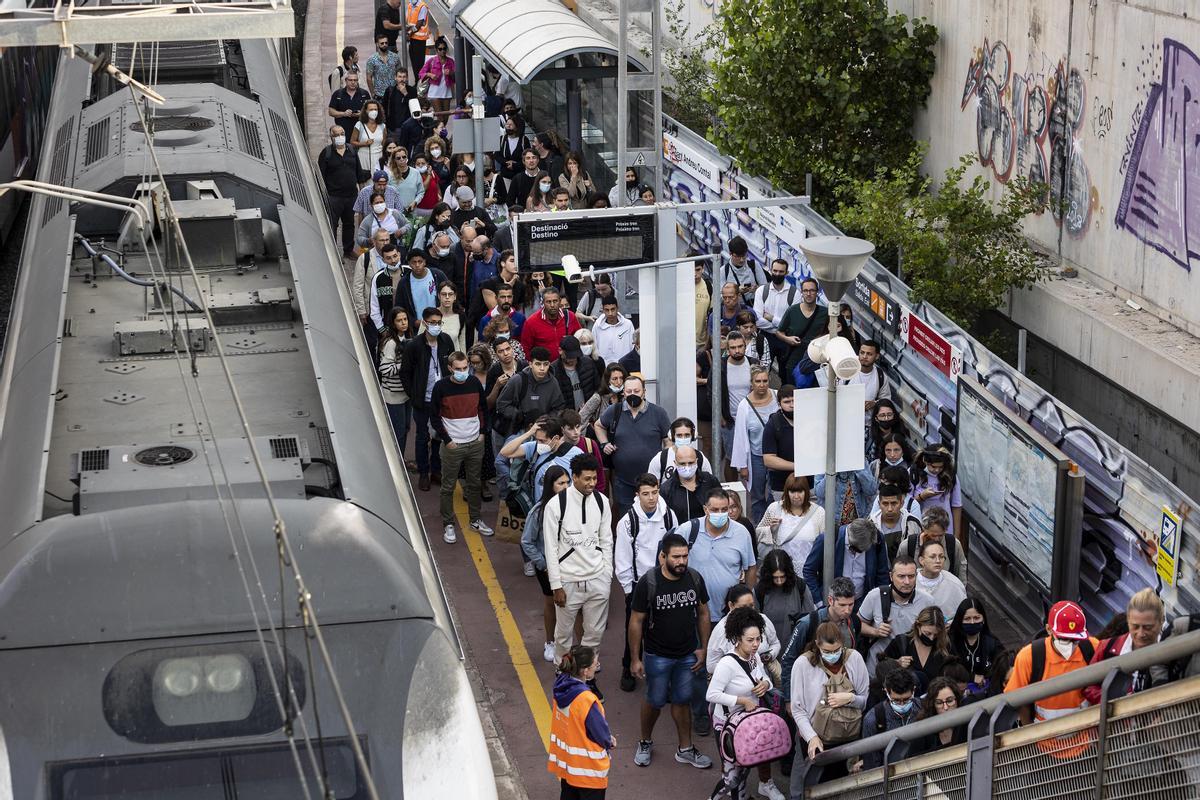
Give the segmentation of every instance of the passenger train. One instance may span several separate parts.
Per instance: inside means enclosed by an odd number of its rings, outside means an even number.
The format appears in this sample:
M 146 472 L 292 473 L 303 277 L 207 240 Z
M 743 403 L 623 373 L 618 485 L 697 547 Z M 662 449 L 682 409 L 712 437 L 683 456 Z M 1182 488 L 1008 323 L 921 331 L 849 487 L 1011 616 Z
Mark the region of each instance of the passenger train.
M 296 689 L 289 728 L 294 730 L 310 796 L 318 797 L 313 762 L 323 763 L 333 798 L 367 798 L 367 775 L 352 758 L 352 736 L 362 745 L 380 798 L 496 797 L 491 763 L 445 597 L 392 434 L 323 208 L 322 189 L 308 161 L 275 41 L 244 41 L 162 44 L 154 88 L 167 98 L 151 121 L 164 181 L 156 173 L 131 91 L 64 56 L 57 65 L 38 179 L 143 200 L 151 219 L 45 196 L 33 199 L 0 377 L 0 485 L 4 485 L 0 573 L 0 798 L 75 800 L 122 798 L 299 798 L 305 796 L 272 684 L 290 676 Z M 279 576 L 273 516 L 215 348 L 221 342 L 273 496 L 307 584 L 354 726 L 345 725 L 319 652 L 308 658 L 292 575 Z M 167 220 L 167 196 L 198 272 L 194 283 Z M 141 234 L 164 253 L 168 277 L 152 276 Z M 286 625 L 284 653 L 273 646 L 268 621 Z M 114 45 L 113 63 L 130 64 L 127 45 Z M 321 733 L 310 758 L 299 725 L 314 738 Z M 196 309 L 203 301 L 212 312 L 212 327 Z

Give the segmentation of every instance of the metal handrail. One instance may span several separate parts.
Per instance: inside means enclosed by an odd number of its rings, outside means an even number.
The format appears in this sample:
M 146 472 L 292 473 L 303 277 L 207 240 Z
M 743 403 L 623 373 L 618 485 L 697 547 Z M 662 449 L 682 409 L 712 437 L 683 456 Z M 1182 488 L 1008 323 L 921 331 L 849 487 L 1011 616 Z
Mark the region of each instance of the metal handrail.
M 990 715 L 1002 706 L 1017 708 L 1030 705 L 1041 699 L 1088 686 L 1102 684 L 1109 673 L 1116 672 L 1128 674 L 1154 666 L 1172 662 L 1200 652 L 1200 629 L 1180 636 L 1173 636 L 1161 642 L 1010 692 L 1001 694 L 924 720 L 824 751 L 813 760 L 813 765 L 822 766 L 882 750 L 896 740 L 912 742 L 947 729 L 970 723 L 979 715 Z

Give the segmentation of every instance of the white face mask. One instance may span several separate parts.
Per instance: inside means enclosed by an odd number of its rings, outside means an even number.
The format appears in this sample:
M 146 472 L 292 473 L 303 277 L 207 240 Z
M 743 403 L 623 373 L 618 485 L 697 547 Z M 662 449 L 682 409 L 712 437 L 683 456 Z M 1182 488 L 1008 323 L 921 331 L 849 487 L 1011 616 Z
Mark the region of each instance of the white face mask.
M 473 173 L 475 170 L 475 165 L 472 161 L 471 163 L 466 163 L 465 166 Z
M 333 142 L 335 146 L 339 147 L 343 147 L 346 143 L 346 138 L 344 135 L 341 135 L 333 137 Z
M 677 466 L 677 471 L 681 478 L 686 479 L 690 479 L 695 476 L 699 465 L 691 464 L 693 465 L 681 465 Z
M 440 157 L 442 153 L 441 149 L 437 148 L 433 148 L 430 152 L 431 157 L 436 159 Z
M 367 115 L 369 120 L 375 120 L 378 116 L 378 111 L 374 109 L 368 111 Z
M 427 172 L 428 168 L 427 166 L 417 166 L 416 168 L 419 174 L 424 174 Z
M 545 193 L 549 191 L 551 187 L 551 183 L 546 182 L 539 183 L 539 188 L 541 192 Z
M 467 95 L 464 99 L 464 106 L 470 106 L 474 104 L 474 100 L 472 95 Z
M 1076 645 L 1072 642 L 1054 639 L 1052 643 L 1054 648 L 1063 659 L 1069 659 L 1073 653 Z
M 387 207 L 385 203 L 380 202 L 372 205 L 373 211 L 377 214 L 382 214 L 386 212 Z
M 594 346 L 589 344 L 582 344 L 581 347 L 582 354 L 585 356 L 591 356 L 594 350 Z
M 535 448 L 537 455 L 544 455 L 549 453 L 551 449 L 550 443 L 541 442 L 537 442 Z

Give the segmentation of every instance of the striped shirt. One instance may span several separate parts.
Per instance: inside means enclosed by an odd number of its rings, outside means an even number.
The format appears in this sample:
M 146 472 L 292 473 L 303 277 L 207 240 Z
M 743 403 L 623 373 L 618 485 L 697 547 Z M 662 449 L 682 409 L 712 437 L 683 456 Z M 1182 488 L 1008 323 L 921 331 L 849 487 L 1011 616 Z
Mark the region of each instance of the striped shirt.
M 482 431 L 486 400 L 482 385 L 474 375 L 469 375 L 465 382 L 459 383 L 448 377 L 438 380 L 431 393 L 430 402 L 432 411 L 431 420 L 441 440 L 446 443 L 467 444 L 476 440 Z

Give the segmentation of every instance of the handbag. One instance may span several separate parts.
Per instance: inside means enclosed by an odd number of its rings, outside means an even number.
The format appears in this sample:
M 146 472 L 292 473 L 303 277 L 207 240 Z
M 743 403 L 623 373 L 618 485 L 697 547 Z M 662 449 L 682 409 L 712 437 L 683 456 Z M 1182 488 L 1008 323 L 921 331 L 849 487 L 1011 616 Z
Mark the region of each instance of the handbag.
M 811 719 L 812 727 L 826 747 L 855 740 L 859 737 L 862 723 L 862 711 L 849 705 L 834 708 L 827 703 L 830 693 L 853 692 L 853 686 L 844 668 L 836 674 L 828 672 L 822 664 L 821 670 L 828 676 L 820 706 L 815 711 Z
M 417 94 L 419 98 L 423 99 L 427 97 L 431 83 L 430 75 L 426 75 L 419 78 L 417 89 Z

